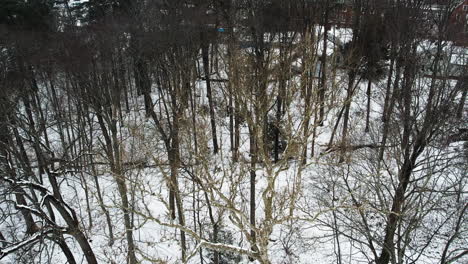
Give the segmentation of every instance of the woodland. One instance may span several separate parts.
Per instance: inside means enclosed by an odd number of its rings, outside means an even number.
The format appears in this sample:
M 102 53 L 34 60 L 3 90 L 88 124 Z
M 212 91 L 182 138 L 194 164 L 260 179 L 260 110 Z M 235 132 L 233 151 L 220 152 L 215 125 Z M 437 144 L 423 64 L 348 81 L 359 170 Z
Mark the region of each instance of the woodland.
M 464 1 L 446 0 L 97 0 L 77 1 L 57 0 L 0 0 L 0 263 L 136 264 L 141 263 L 261 264 L 338 263 L 408 264 L 413 263 L 468 263 L 468 106 L 468 48 L 458 37 L 467 35 L 468 21 L 455 22 L 453 12 Z

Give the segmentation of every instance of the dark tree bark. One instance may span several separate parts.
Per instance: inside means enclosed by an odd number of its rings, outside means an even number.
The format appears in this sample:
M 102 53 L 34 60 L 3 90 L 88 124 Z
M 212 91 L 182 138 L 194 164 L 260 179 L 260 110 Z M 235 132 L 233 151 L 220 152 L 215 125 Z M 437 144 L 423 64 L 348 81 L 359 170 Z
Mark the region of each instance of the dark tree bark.
M 250 234 L 252 239 L 250 239 L 253 252 L 254 251 L 258 251 L 256 244 L 256 229 L 255 231 L 256 223 L 256 173 L 257 153 L 257 149 L 255 137 L 256 128 L 250 128 L 249 138 L 250 152 L 250 160 L 251 158 L 250 165 L 250 224 L 252 227 Z
M 323 48 L 321 59 L 321 70 L 320 87 L 318 92 L 319 94 L 320 109 L 319 112 L 319 125 L 322 126 L 324 121 L 325 116 L 325 95 L 326 91 L 327 71 L 327 50 L 328 36 L 328 32 L 330 28 L 329 21 L 329 17 L 330 9 L 329 2 L 330 1 L 326 0 L 323 8 L 325 9 L 323 18 L 324 20 L 323 24 L 324 28 L 324 33 L 322 45 L 322 50 Z
M 465 104 L 467 99 L 468 87 L 468 76 L 461 76 L 459 80 L 457 81 L 457 85 L 462 91 L 462 95 L 459 103 L 457 107 L 457 110 L 456 115 L 459 119 L 463 117 L 464 107 L 465 109 Z
M 59 234 L 54 237 L 53 240 L 61 249 L 66 257 L 67 260 L 69 264 L 75 264 L 77 263 L 75 259 L 73 254 L 68 246 L 65 241 L 65 240 L 61 234 Z
M 439 71 L 438 67 L 442 49 L 440 38 L 437 45 L 437 52 L 434 59 L 433 77 L 430 86 L 425 106 L 425 113 L 422 124 L 418 127 L 412 115 L 413 101 L 413 94 L 412 90 L 416 73 L 416 45 L 411 45 L 411 51 L 405 59 L 404 85 L 402 87 L 398 98 L 402 114 L 402 122 L 403 130 L 401 144 L 403 162 L 398 174 L 398 183 L 392 201 L 391 212 L 388 214 L 385 229 L 385 235 L 382 248 L 382 252 L 376 261 L 377 264 L 388 264 L 395 256 L 394 252 L 395 248 L 394 239 L 404 206 L 407 197 L 406 193 L 411 181 L 411 177 L 416 165 L 417 160 L 423 152 L 433 136 L 437 131 L 441 122 L 443 122 L 449 112 L 446 111 L 448 105 L 452 104 L 453 96 L 441 101 L 439 97 L 441 91 L 436 82 L 435 77 Z
M 399 93 L 400 73 L 401 69 L 401 65 L 398 61 L 396 64 L 395 79 L 393 83 L 393 91 L 391 91 L 391 86 L 387 84 L 387 92 L 390 93 L 385 96 L 390 97 L 389 100 L 388 105 L 386 109 L 384 109 L 384 114 L 383 119 L 385 119 L 382 134 L 382 138 L 381 143 L 382 147 L 379 151 L 378 161 L 383 161 L 387 141 L 390 125 L 391 127 L 390 120 L 393 113 L 393 109 L 395 105 L 396 99 Z
M 367 99 L 367 105 L 366 116 L 365 131 L 366 133 L 369 132 L 369 121 L 370 117 L 371 101 L 371 91 L 372 81 L 370 80 L 368 80 L 368 84 L 366 93 Z
M 206 33 L 202 33 L 202 53 L 203 65 L 206 81 L 206 85 L 207 97 L 209 105 L 210 120 L 212 136 L 213 148 L 213 153 L 217 155 L 219 149 L 218 144 L 216 128 L 216 124 L 214 106 L 212 94 L 210 71 L 209 49 L 209 45 L 208 40 L 206 36 Z
M 340 162 L 343 162 L 345 158 L 345 153 L 347 148 L 348 142 L 348 130 L 350 110 L 353 96 L 355 88 L 354 89 L 356 74 L 355 72 L 352 68 L 348 74 L 348 85 L 346 97 L 344 104 L 344 115 L 343 119 L 342 138 L 341 140 L 342 150 L 340 157 Z

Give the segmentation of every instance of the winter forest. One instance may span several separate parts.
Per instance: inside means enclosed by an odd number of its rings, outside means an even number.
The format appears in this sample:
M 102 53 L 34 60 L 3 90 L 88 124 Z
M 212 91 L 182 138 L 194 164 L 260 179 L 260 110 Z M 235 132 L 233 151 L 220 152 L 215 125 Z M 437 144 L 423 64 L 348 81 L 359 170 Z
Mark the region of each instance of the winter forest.
M 429 264 L 468 263 L 468 11 L 468 1 L 459 0 L 0 0 L 0 263 L 11 264 L 97 264 L 179 263 L 204 264 L 326 264 L 330 263 Z

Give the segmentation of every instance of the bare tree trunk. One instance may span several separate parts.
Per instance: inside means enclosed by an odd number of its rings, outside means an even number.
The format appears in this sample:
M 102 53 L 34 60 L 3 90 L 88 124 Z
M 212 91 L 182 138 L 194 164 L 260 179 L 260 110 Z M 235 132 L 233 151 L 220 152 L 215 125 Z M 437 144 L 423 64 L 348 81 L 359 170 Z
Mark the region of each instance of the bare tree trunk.
M 198 141 L 197 134 L 196 115 L 196 107 L 197 107 L 195 98 L 196 92 L 194 87 L 190 92 L 190 104 L 191 112 L 192 130 L 192 134 L 194 142 L 194 146 L 195 156 L 199 155 L 198 154 Z
M 334 235 L 334 243 L 336 243 L 337 249 L 336 256 L 337 254 L 337 263 L 340 264 L 342 263 L 342 259 L 341 246 L 340 237 L 339 226 L 337 220 L 337 215 L 336 210 L 334 210 L 332 211 L 333 219 L 333 230 L 335 234 Z M 332 190 L 333 194 L 332 201 L 332 206 L 335 207 L 336 192 L 335 187 L 335 182 L 333 182 Z
M 0 234 L 0 246 L 2 247 L 6 247 L 8 243 L 7 242 L 3 234 L 2 233 L 1 231 Z
M 307 160 L 307 145 L 309 133 L 310 114 L 312 91 L 312 72 L 309 70 L 307 74 L 306 81 L 305 99 L 304 120 L 303 137 L 304 135 L 304 145 L 302 157 L 302 164 L 306 164 Z
M 5 168 L 6 173 L 10 178 L 15 179 L 16 175 L 15 170 L 8 164 L 12 164 L 9 153 L 6 151 L 9 145 L 13 144 L 10 140 L 9 132 L 7 127 L 8 121 L 7 117 L 4 115 L 0 115 L 0 165 Z M 33 217 L 30 211 L 25 209 L 19 209 L 25 221 L 26 225 L 26 234 L 32 234 L 38 231 L 39 228 L 34 221 Z M 18 187 L 14 192 L 16 201 L 19 205 L 26 206 L 28 205 L 24 196 L 24 190 Z M 22 145 L 22 142 L 17 142 L 17 143 Z M 29 161 L 28 164 L 24 163 L 29 166 Z
M 425 114 L 423 123 L 420 129 L 416 129 L 416 135 L 413 130 L 414 122 L 411 111 L 412 105 L 412 88 L 416 72 L 414 62 L 410 59 L 416 56 L 416 45 L 411 47 L 411 56 L 407 58 L 404 76 L 404 85 L 401 90 L 401 95 L 399 99 L 402 106 L 402 113 L 403 129 L 401 145 L 403 152 L 403 163 L 398 176 L 399 181 L 392 200 L 392 207 L 390 212 L 387 217 L 387 221 L 385 229 L 385 237 L 383 242 L 382 251 L 379 257 L 376 261 L 377 264 L 387 264 L 395 258 L 394 249 L 395 251 L 394 239 L 395 233 L 403 211 L 403 207 L 406 200 L 406 191 L 410 183 L 410 178 L 415 167 L 418 158 L 424 150 L 427 144 L 427 138 L 433 133 L 432 130 L 438 128 L 437 122 L 433 122 L 438 118 L 435 106 L 441 103 L 433 100 L 436 94 L 436 89 L 435 77 L 432 79 L 425 107 Z M 440 58 L 442 48 L 439 40 L 434 62 L 433 76 L 437 76 L 438 70 L 437 66 Z M 413 142 L 410 141 L 412 137 Z
M 340 162 L 344 161 L 346 151 L 348 143 L 348 133 L 349 117 L 351 104 L 354 91 L 355 73 L 353 69 L 349 72 L 348 77 L 348 86 L 346 98 L 344 104 L 344 116 L 343 120 L 342 137 L 341 143 L 342 147 L 342 149 L 340 157 Z
M 399 174 L 400 181 L 399 183 L 392 201 L 392 205 L 391 212 L 389 213 L 385 230 L 385 236 L 383 244 L 383 248 L 380 256 L 376 261 L 377 264 L 388 264 L 391 258 L 394 254 L 394 239 L 395 233 L 405 199 L 405 193 L 408 186 L 410 177 L 416 161 L 417 156 L 413 155 L 410 159 L 405 161 L 402 168 L 400 175 Z
M 255 196 L 256 188 L 256 173 L 257 153 L 257 149 L 255 137 L 256 128 L 250 128 L 249 136 L 250 150 L 250 156 L 251 160 L 250 165 L 250 223 L 252 227 L 250 235 L 251 235 L 251 240 L 252 250 L 258 252 L 258 249 L 256 245 L 256 232 L 254 228 L 256 227 L 256 194 Z
M 166 132 L 157 115 L 153 108 L 153 102 L 152 102 L 149 94 L 145 93 L 144 95 L 145 99 L 151 106 L 148 113 L 153 120 L 162 138 L 167 152 L 170 169 L 170 177 L 168 185 L 169 189 L 169 210 L 172 219 L 176 219 L 176 213 L 178 216 L 179 224 L 185 227 L 185 221 L 183 207 L 183 202 L 180 194 L 178 182 L 178 171 L 180 167 L 179 124 L 180 119 L 182 116 L 182 106 L 178 106 L 178 100 L 185 101 L 180 91 L 180 87 L 172 87 L 168 85 L 170 96 L 172 111 L 172 120 L 169 133 Z M 184 231 L 180 230 L 182 254 L 182 260 L 185 261 L 186 255 L 186 237 Z M 186 99 L 187 103 L 190 101 L 191 93 L 189 83 L 186 83 L 186 86 L 188 94 Z
M 285 84 L 280 84 L 280 95 L 277 96 L 277 102 L 276 117 L 274 131 L 274 161 L 275 163 L 279 161 L 279 155 L 280 135 L 280 127 L 282 114 L 283 98 L 283 85 Z
M 110 123 L 108 124 L 111 133 L 109 133 L 101 113 L 97 113 L 98 120 L 106 143 L 106 151 L 111 164 L 111 170 L 116 181 L 119 193 L 122 203 L 122 207 L 121 209 L 124 215 L 124 222 L 126 237 L 128 245 L 128 249 L 127 260 L 129 264 L 136 264 L 137 260 L 135 254 L 135 246 L 133 238 L 133 225 L 130 218 L 128 194 L 125 177 L 122 170 L 119 140 L 117 133 L 117 121 L 113 118 L 108 117 Z
M 78 218 L 74 210 L 67 204 L 62 200 L 61 195 L 57 195 L 60 191 L 58 186 L 55 184 L 51 184 L 53 191 L 54 195 L 50 197 L 48 190 L 41 185 L 37 185 L 29 183 L 26 183 L 30 188 L 40 192 L 44 198 L 44 203 L 48 203 L 54 206 L 66 223 L 68 227 L 67 229 L 67 233 L 73 236 L 77 241 L 86 259 L 89 264 L 97 264 L 97 260 L 90 244 L 87 238 L 84 234 L 79 224 Z M 47 170 L 48 177 L 49 175 L 49 180 L 56 181 L 54 174 Z
M 391 94 L 392 80 L 394 70 L 395 62 L 394 48 L 394 44 L 393 43 L 391 48 L 392 50 L 390 65 L 390 67 L 387 80 L 386 91 L 385 95 L 383 111 L 381 120 L 385 123 L 387 120 L 387 116 L 388 106 Z
M 235 142 L 234 129 L 234 112 L 233 91 L 232 84 L 230 83 L 228 83 L 229 96 L 228 100 L 229 122 L 229 126 L 230 144 L 230 148 L 233 161 L 234 161 Z
M 320 109 L 319 112 L 319 122 L 320 126 L 322 126 L 324 121 L 325 103 L 326 83 L 327 77 L 326 73 L 327 61 L 327 51 L 328 31 L 330 26 L 329 23 L 329 9 L 330 9 L 328 0 L 326 0 L 325 6 L 324 23 L 323 22 L 324 28 L 324 34 L 322 51 L 321 66 L 321 76 L 319 92 Z
M 117 133 L 116 120 L 112 120 L 113 123 L 111 127 L 112 136 L 115 162 L 114 165 L 113 173 L 117 183 L 117 185 L 122 202 L 122 209 L 124 216 L 124 223 L 126 230 L 126 237 L 128 245 L 128 253 L 127 258 L 129 264 L 134 264 L 138 263 L 135 254 L 135 246 L 133 236 L 133 224 L 131 220 L 130 213 L 130 206 L 125 176 L 123 173 L 121 162 L 119 140 L 118 142 Z
M 208 43 L 204 43 L 208 41 L 206 38 L 204 33 L 202 33 L 202 47 L 202 52 L 203 66 L 206 80 L 207 96 L 209 105 L 210 119 L 212 135 L 213 147 L 213 153 L 216 154 L 218 153 L 218 145 L 216 128 L 216 124 L 214 108 L 211 85 L 209 58 L 209 48 Z
M 462 118 L 464 110 L 464 107 L 467 99 L 468 85 L 468 77 L 466 76 L 461 76 L 459 80 L 457 82 L 457 86 L 459 85 L 461 90 L 463 91 L 461 99 L 457 107 L 457 118 Z
M 93 176 L 95 183 L 96 190 L 98 198 L 99 205 L 104 213 L 106 220 L 107 225 L 109 234 L 109 240 L 108 245 L 111 246 L 114 244 L 114 238 L 113 227 L 109 212 L 105 206 L 104 201 L 102 197 L 101 190 L 96 170 L 94 169 L 94 165 L 92 165 L 93 169 Z
M 91 247 L 86 236 L 80 231 L 76 231 L 74 235 L 72 236 L 76 239 L 82 250 L 88 263 L 89 264 L 98 264 L 97 260 Z
M 280 50 L 280 60 L 281 60 L 280 64 L 279 83 L 278 94 L 276 100 L 276 117 L 274 128 L 274 161 L 275 163 L 279 161 L 279 156 L 280 134 L 280 128 L 282 115 L 283 99 L 285 95 L 286 84 L 285 73 L 287 71 L 285 58 L 287 55 L 283 53 L 287 52 L 282 48 Z
M 318 109 L 314 108 L 314 122 L 312 134 L 311 151 L 311 157 L 314 157 L 315 155 L 315 144 L 316 140 L 317 126 L 318 125 L 317 122 L 318 117 L 317 114 L 317 110 Z
M 99 183 L 98 174 L 95 163 L 93 155 L 88 155 L 88 161 L 90 165 L 91 171 L 95 184 L 98 201 L 99 205 L 105 216 L 109 234 L 109 241 L 107 245 L 112 246 L 114 242 L 114 236 L 113 227 L 109 212 L 106 207 L 102 195 L 101 188 Z M 83 104 L 83 117 L 86 121 L 89 130 L 88 135 L 84 135 L 84 139 L 86 140 L 86 144 L 88 145 L 88 149 L 92 151 L 94 145 L 93 136 L 94 131 L 93 118 L 91 118 L 89 111 L 89 105 Z
M 234 105 L 234 142 L 233 161 L 237 162 L 239 158 L 239 154 L 240 140 L 241 140 L 240 135 L 240 130 L 241 116 L 239 107 L 239 102 L 237 98 L 237 96 L 235 96 Z
M 171 142 L 171 148 L 169 154 L 169 158 L 171 170 L 171 183 L 170 183 L 174 197 L 175 206 L 176 206 L 179 223 L 181 226 L 185 226 L 185 220 L 183 208 L 182 199 L 180 195 L 178 180 L 178 172 L 180 165 L 179 139 L 179 114 L 175 114 L 172 125 Z M 182 260 L 185 261 L 186 253 L 186 239 L 184 231 L 180 230 L 182 254 Z M 175 220 L 175 210 L 172 215 Z M 174 110 L 178 112 L 180 111 Z
M 379 161 L 383 160 L 385 150 L 390 126 L 389 122 L 391 117 L 399 89 L 400 75 L 401 67 L 400 63 L 397 62 L 396 67 L 394 84 L 393 85 L 393 91 L 391 91 L 391 87 L 387 86 L 387 91 L 389 94 L 388 96 L 390 97 L 389 101 L 388 106 L 384 111 L 383 122 L 384 120 L 384 125 L 382 133 L 381 147 L 379 153 Z
M 370 80 L 368 80 L 368 84 L 366 93 L 367 99 L 367 108 L 366 115 L 365 132 L 368 133 L 369 131 L 369 121 L 370 117 L 371 99 L 371 91 L 372 81 Z
M 56 235 L 56 236 L 53 240 L 61 249 L 65 256 L 69 264 L 76 264 L 76 261 L 73 254 L 68 246 L 65 241 L 65 240 L 62 235 Z

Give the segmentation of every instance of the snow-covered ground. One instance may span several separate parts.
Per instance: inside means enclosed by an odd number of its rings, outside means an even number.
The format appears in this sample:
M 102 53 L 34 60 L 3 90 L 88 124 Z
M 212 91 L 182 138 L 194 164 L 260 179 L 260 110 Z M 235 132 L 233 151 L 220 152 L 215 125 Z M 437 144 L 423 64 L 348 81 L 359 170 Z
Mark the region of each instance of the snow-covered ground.
M 256 226 L 259 240 L 271 263 L 370 263 L 381 250 L 385 227 L 401 166 L 401 149 L 396 138 L 389 139 L 390 146 L 382 163 L 377 162 L 378 149 L 364 147 L 356 150 L 343 162 L 337 162 L 340 151 L 328 146 L 337 117 L 345 100 L 346 71 L 339 70 L 329 84 L 326 118 L 323 126 L 319 126 L 312 114 L 309 129 L 304 137 L 305 102 L 299 85 L 290 84 L 290 105 L 283 118 L 282 130 L 288 144 L 285 153 L 292 156 L 275 164 L 263 156 L 256 166 Z M 180 140 L 182 165 L 179 170 L 178 181 L 182 202 L 185 226 L 170 217 L 168 201 L 168 185 L 170 170 L 163 142 L 152 120 L 146 117 L 143 109 L 127 112 L 119 122 L 119 141 L 123 162 L 144 161 L 144 166 L 129 166 L 124 172 L 130 200 L 137 259 L 142 263 L 182 263 L 181 254 L 180 230 L 184 230 L 187 238 L 187 263 L 209 263 L 213 253 L 208 247 L 223 248 L 221 263 L 250 263 L 245 251 L 252 253 L 249 222 L 250 188 L 249 122 L 256 120 L 251 115 L 240 128 L 239 162 L 232 162 L 228 117 L 223 106 L 228 105 L 226 88 L 223 83 L 213 84 L 217 118 L 218 138 L 221 151 L 216 156 L 211 153 L 211 136 L 209 114 L 201 113 L 207 105 L 205 81 L 197 81 L 195 88 L 200 114 L 196 118 L 196 127 L 191 126 L 191 112 L 188 108 L 184 113 Z M 442 147 L 435 142 L 425 149 L 418 159 L 404 206 L 405 210 L 397 231 L 398 263 L 438 263 L 448 242 L 452 240 L 448 251 L 458 254 L 465 250 L 468 240 L 466 217 L 457 217 L 467 200 L 466 158 L 460 157 L 463 143 L 454 143 Z M 100 263 L 126 263 L 127 244 L 121 200 L 115 178 L 106 164 L 102 136 L 95 117 L 93 154 L 102 165 L 97 164 L 94 174 L 88 169 L 62 173 L 58 178 L 64 201 L 76 212 L 80 220 L 80 225 Z M 383 125 L 380 121 L 383 109 L 387 80 L 374 81 L 371 102 L 371 131 L 364 133 L 367 81 L 361 80 L 350 107 L 350 131 L 347 139 L 355 145 L 379 144 Z M 1 263 L 66 263 L 66 259 L 57 244 L 44 240 L 36 243 L 28 250 L 2 258 Z M 1 216 L 0 229 L 5 237 L 20 241 L 29 238 L 23 234 L 24 224 L 20 213 L 8 215 Z M 327 53 L 331 57 L 336 51 L 335 44 L 350 41 L 350 33 L 345 29 L 333 29 L 329 32 L 334 41 L 328 42 Z M 70 234 L 64 236 L 78 263 L 86 262 L 79 246 Z M 57 152 L 63 149 L 53 124 L 50 129 L 52 148 Z M 424 91 L 414 110 L 416 120 L 422 114 L 426 95 Z M 115 242 L 109 245 L 109 228 L 103 206 L 109 212 Z M 14 212 L 14 203 L 2 202 L 0 208 L 3 212 Z M 304 139 L 309 152 L 305 165 L 301 160 Z M 213 241 L 213 219 L 219 228 L 218 241 Z M 154 92 L 151 99 L 159 104 L 163 99 L 160 93 Z M 95 180 L 100 184 L 103 205 L 99 201 Z M 418 80 L 421 86 L 431 85 L 429 79 L 422 77 Z M 333 147 L 337 146 L 341 139 L 339 124 Z M 12 199 L 6 188 L 2 186 L 2 198 Z M 199 147 L 195 151 L 193 135 L 195 129 Z M 57 212 L 56 223 L 66 225 Z M 468 260 L 466 256 L 452 263 L 464 263 Z M 277 86 L 273 83 L 269 88 L 272 93 L 277 91 Z M 43 185 L 50 190 L 50 183 L 45 179 Z M 275 101 L 270 95 L 269 102 L 272 109 Z M 221 72 L 221 78 L 230 78 L 226 72 Z M 253 106 L 254 100 L 250 98 L 245 104 Z M 314 141 L 314 157 L 309 156 Z M 317 45 L 317 54 L 321 54 L 321 45 Z M 299 84 L 300 76 L 292 80 Z M 454 236 L 457 224 L 461 226 Z M 295 64 L 306 63 L 298 59 Z M 397 122 L 392 129 L 399 129 Z

